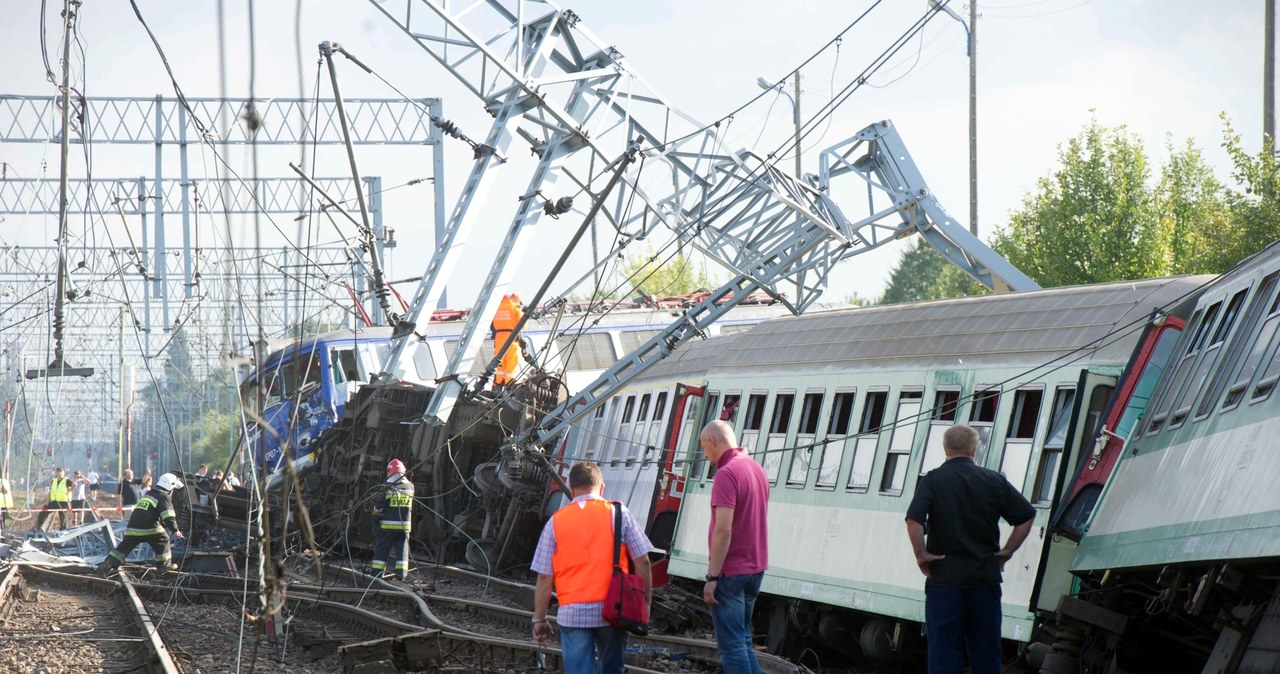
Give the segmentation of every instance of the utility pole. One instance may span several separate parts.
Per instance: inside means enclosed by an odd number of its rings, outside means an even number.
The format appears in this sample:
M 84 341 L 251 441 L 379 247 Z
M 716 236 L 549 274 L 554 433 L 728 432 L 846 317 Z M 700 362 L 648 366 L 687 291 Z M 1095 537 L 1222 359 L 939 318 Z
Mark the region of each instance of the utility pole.
M 969 119 L 970 165 L 970 233 L 977 237 L 978 233 L 978 188 L 977 165 L 977 106 L 976 89 L 977 71 L 976 67 L 977 23 L 977 15 L 976 0 L 970 0 L 969 41 Z
M 1275 0 L 1265 0 L 1264 37 L 1264 73 L 1263 96 L 1263 144 L 1265 148 L 1269 138 L 1274 144 L 1275 136 L 1275 94 L 1274 90 L 1275 78 L 1275 13 L 1276 5 Z
M 801 105 L 800 101 L 801 91 L 801 72 L 797 69 L 794 76 L 794 95 L 793 116 L 795 140 L 795 175 L 798 180 L 803 180 L 801 162 Z
M 63 357 L 63 334 L 66 321 L 64 308 L 67 282 L 68 215 L 68 173 L 70 118 L 70 95 L 69 66 L 72 35 L 75 29 L 76 12 L 81 4 L 80 0 L 65 0 L 63 13 L 64 31 L 60 96 L 62 109 L 60 155 L 59 225 L 57 243 L 58 250 L 55 305 L 53 323 L 54 357 L 46 369 L 27 370 L 26 376 L 29 380 L 41 377 L 78 376 L 87 377 L 93 374 L 93 368 L 68 368 Z

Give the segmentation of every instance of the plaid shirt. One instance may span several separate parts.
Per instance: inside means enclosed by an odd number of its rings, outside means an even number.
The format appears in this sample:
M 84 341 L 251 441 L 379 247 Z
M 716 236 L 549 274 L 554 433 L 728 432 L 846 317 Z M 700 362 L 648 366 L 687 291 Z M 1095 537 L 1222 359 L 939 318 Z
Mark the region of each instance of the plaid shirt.
M 557 624 L 562 627 L 579 628 L 591 628 L 608 626 L 602 617 L 603 602 L 580 602 L 560 605 L 557 612 Z M 651 542 L 639 528 L 624 504 L 622 510 L 622 541 L 633 560 L 653 550 Z M 554 576 L 554 572 L 552 559 L 556 549 L 554 528 L 550 518 L 544 526 L 531 566 L 533 571 L 543 575 Z M 599 496 L 589 494 L 572 499 L 572 503 L 593 499 L 605 500 Z

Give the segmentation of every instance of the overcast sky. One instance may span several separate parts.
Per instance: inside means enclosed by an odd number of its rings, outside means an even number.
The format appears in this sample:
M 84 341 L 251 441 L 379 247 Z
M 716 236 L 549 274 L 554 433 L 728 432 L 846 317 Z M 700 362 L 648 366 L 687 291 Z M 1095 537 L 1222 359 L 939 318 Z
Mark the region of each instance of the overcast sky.
M 1040 177 L 1055 169 L 1057 144 L 1079 132 L 1093 114 L 1104 125 L 1126 124 L 1143 138 L 1157 165 L 1165 153 L 1166 136 L 1195 139 L 1227 179 L 1220 114 L 1226 112 L 1252 151 L 1257 148 L 1261 122 L 1262 0 L 1210 2 L 1188 0 L 995 0 L 979 3 L 978 51 L 980 236 L 986 240 Z M 598 37 L 616 46 L 633 69 L 685 111 L 702 120 L 715 119 L 759 93 L 756 78 L 777 79 L 803 61 L 873 3 L 866 0 L 582 1 L 566 3 Z M 805 171 L 817 171 L 817 151 L 880 119 L 893 119 L 932 189 L 953 217 L 968 221 L 967 63 L 963 27 L 942 15 L 830 118 L 823 138 L 806 141 Z M 257 2 L 256 96 L 296 97 L 300 81 L 308 97 L 315 83 L 317 42 L 338 40 L 412 97 L 443 97 L 445 113 L 473 137 L 484 137 L 490 119 L 450 75 L 363 0 L 303 1 L 300 35 L 295 35 L 295 2 Z M 90 96 L 173 96 L 157 55 L 126 0 L 85 0 L 79 16 L 85 55 L 82 87 Z M 189 96 L 218 96 L 217 1 L 138 0 L 140 9 L 167 51 L 178 80 Z M 803 73 L 802 113 L 807 118 L 910 25 L 925 10 L 925 0 L 885 0 L 833 51 L 824 52 Z M 39 38 L 39 1 L 0 0 L 5 66 L 0 71 L 0 94 L 54 94 L 44 75 Z M 420 274 L 432 246 L 429 187 L 422 185 L 387 194 L 386 215 L 401 244 L 392 257 L 392 278 Z M 735 119 L 738 143 L 774 147 L 791 133 L 790 101 L 770 95 Z M 901 247 L 847 263 L 833 278 L 829 299 L 878 296 Z M 382 176 L 387 187 L 431 174 L 425 150 L 361 149 L 362 174 Z M 249 77 L 246 1 L 226 0 L 229 95 L 248 95 Z M 93 171 L 96 177 L 139 176 L 153 169 L 152 149 L 145 147 L 97 146 Z M 57 145 L 0 145 L 0 160 L 9 164 L 9 175 L 57 177 Z M 495 189 L 478 242 L 492 244 L 506 227 L 528 174 L 510 178 Z M 489 263 L 483 246 L 472 246 L 451 287 L 450 305 L 468 306 Z M 0 226 L 3 242 L 44 243 L 50 241 L 56 218 L 9 216 Z M 444 176 L 450 209 L 469 168 L 469 151 L 453 142 Z M 352 67 L 341 74 L 345 96 L 394 97 L 394 92 Z M 263 176 L 285 176 L 297 150 L 263 150 Z M 319 156 L 317 175 L 347 175 L 345 156 L 332 152 Z M 48 42 L 55 70 L 60 39 L 56 0 L 49 0 Z M 529 294 L 542 277 L 537 263 L 525 263 L 517 277 L 517 288 Z M 192 153 L 196 176 L 214 174 L 211 158 L 199 150 Z M 81 227 L 81 239 L 101 244 L 87 221 Z M 295 56 L 295 39 L 302 43 L 302 77 Z M 954 0 L 952 7 L 967 18 L 969 8 Z M 83 161 L 71 173 L 84 175 Z M 244 227 L 235 236 L 248 241 Z

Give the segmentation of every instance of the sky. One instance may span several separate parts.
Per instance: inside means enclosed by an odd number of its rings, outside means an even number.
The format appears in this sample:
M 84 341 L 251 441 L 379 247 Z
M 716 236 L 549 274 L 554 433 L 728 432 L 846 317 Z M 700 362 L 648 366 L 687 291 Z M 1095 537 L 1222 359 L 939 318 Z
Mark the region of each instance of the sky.
M 988 240 L 1040 178 L 1055 169 L 1058 146 L 1094 118 L 1104 125 L 1126 125 L 1142 138 L 1157 167 L 1168 143 L 1193 139 L 1225 180 L 1230 170 L 1221 148 L 1224 112 L 1254 150 L 1261 134 L 1262 1 L 1205 3 L 1192 0 L 980 0 L 977 39 L 978 86 L 979 236 Z M 621 51 L 632 69 L 697 120 L 715 120 L 761 92 L 756 79 L 776 80 L 810 57 L 865 10 L 870 13 L 833 49 L 820 52 L 802 71 L 801 113 L 806 120 L 926 11 L 925 0 L 684 1 L 583 0 L 566 3 L 592 32 Z M 177 79 L 189 97 L 219 95 L 218 7 L 224 5 L 227 27 L 226 76 L 229 96 L 246 96 L 250 85 L 247 7 L 252 6 L 256 22 L 254 93 L 261 97 L 311 96 L 316 82 L 316 43 L 338 41 L 411 97 L 442 97 L 445 114 L 472 137 L 483 138 L 490 122 L 478 101 L 365 0 L 137 2 L 167 53 Z M 804 143 L 804 171 L 816 171 L 818 151 L 881 119 L 893 120 L 928 184 L 953 217 L 968 223 L 968 66 L 963 25 L 941 14 L 875 74 Z M 84 0 L 79 16 L 85 59 L 73 58 L 81 87 L 89 96 L 174 96 L 167 75 L 127 0 Z M 0 74 L 0 94 L 50 95 L 56 91 L 44 76 L 39 37 L 41 3 L 31 0 L 0 0 L 0 33 L 8 59 Z M 484 219 L 448 288 L 450 306 L 470 305 L 528 175 L 512 169 L 484 205 Z M 387 192 L 386 223 L 395 228 L 399 246 L 390 256 L 391 279 L 420 275 L 433 247 L 430 188 L 422 184 Z M 744 147 L 774 148 L 792 133 L 790 100 L 771 92 L 735 117 L 732 141 Z M 833 274 L 827 299 L 877 298 L 905 242 L 847 262 Z M 394 187 L 432 173 L 426 149 L 360 148 L 361 172 Z M 150 147 L 98 146 L 93 155 L 95 177 L 139 176 L 153 168 Z M 57 177 L 57 146 L 0 144 L 7 175 Z M 57 229 L 54 217 L 8 216 L 0 225 L 0 243 L 49 243 Z M 469 150 L 455 141 L 446 147 L 445 189 L 450 210 L 470 167 Z M 343 66 L 340 75 L 344 96 L 394 97 L 396 92 L 352 67 Z M 536 253 L 520 264 L 513 287 L 529 295 L 542 278 L 549 255 Z M 297 149 L 263 149 L 260 167 L 263 176 L 286 176 Z M 345 156 L 335 149 L 317 155 L 316 175 L 348 175 Z M 57 50 L 60 2 L 49 1 L 48 47 Z M 569 227 L 548 227 L 534 253 L 553 250 Z M 196 174 L 212 175 L 214 162 L 205 149 L 192 150 Z M 76 241 L 103 244 L 93 222 L 81 223 Z M 231 235 L 237 245 L 252 239 L 247 220 Z M 289 238 L 287 221 L 266 237 Z M 243 172 L 250 166 L 241 152 L 230 160 Z M 968 6 L 953 0 L 950 6 L 967 18 Z M 331 95 L 326 76 L 319 95 Z M 511 154 L 526 154 L 517 140 Z M 84 176 L 83 161 L 70 174 Z M 301 69 L 294 47 L 301 43 Z

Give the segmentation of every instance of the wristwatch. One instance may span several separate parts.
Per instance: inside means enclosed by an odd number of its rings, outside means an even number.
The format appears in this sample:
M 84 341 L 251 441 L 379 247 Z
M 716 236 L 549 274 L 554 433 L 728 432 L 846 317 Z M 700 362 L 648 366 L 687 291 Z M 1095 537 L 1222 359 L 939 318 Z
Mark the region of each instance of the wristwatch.
M 719 575 L 715 575 L 707 574 L 705 577 L 705 581 L 709 582 L 713 582 L 721 580 L 723 574 Z

